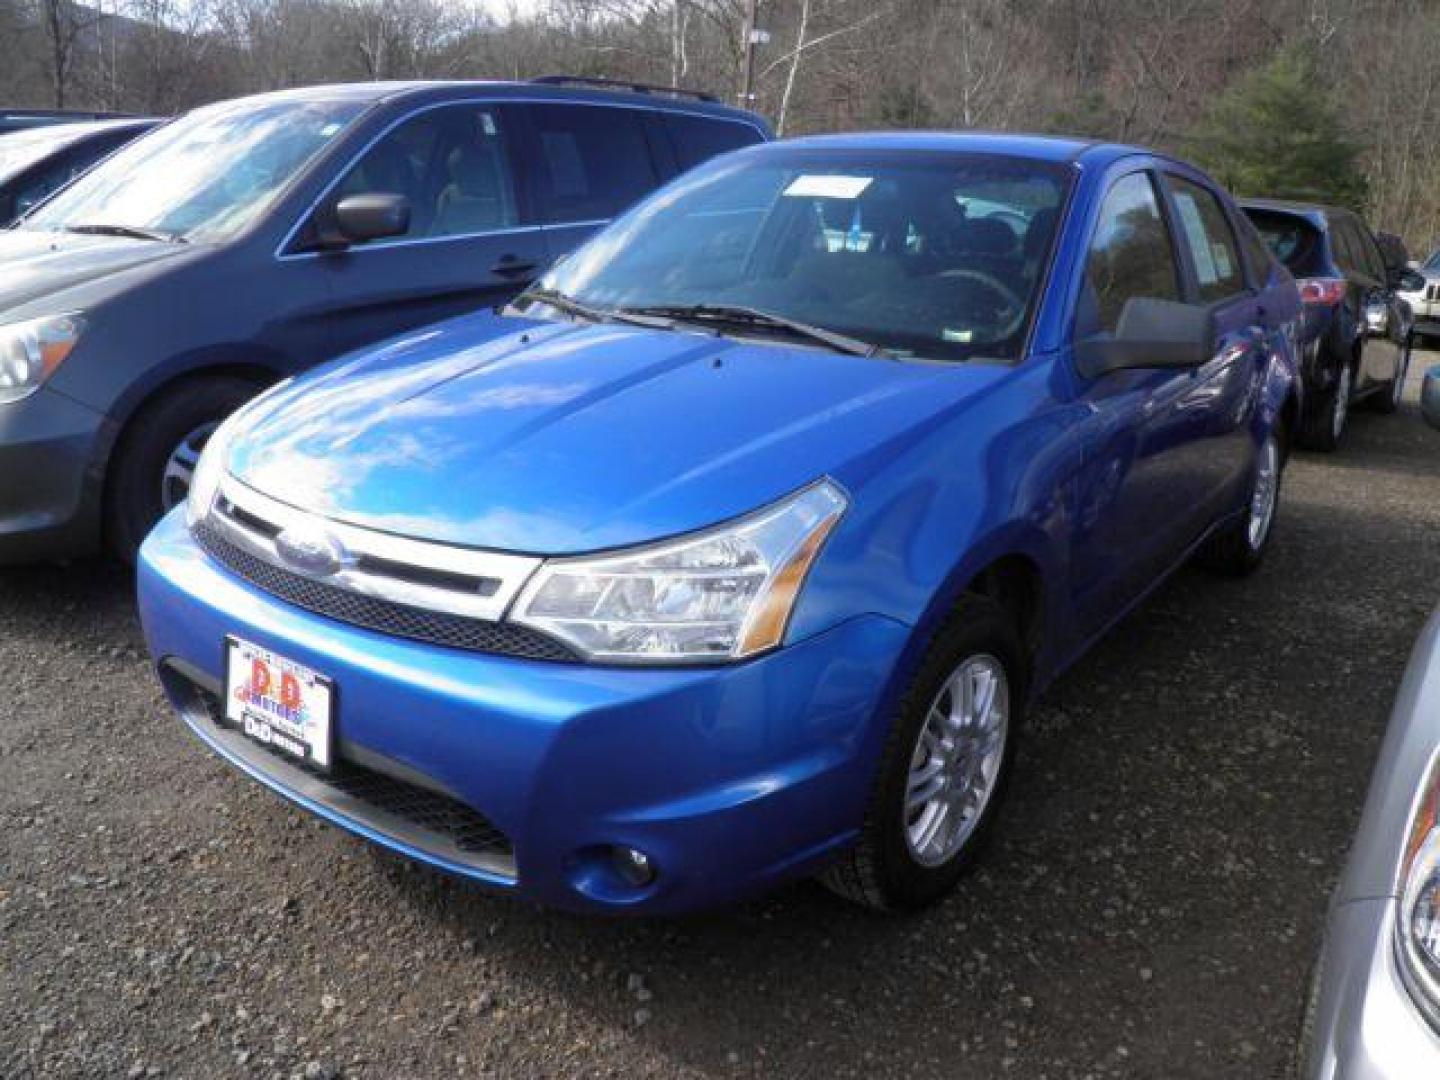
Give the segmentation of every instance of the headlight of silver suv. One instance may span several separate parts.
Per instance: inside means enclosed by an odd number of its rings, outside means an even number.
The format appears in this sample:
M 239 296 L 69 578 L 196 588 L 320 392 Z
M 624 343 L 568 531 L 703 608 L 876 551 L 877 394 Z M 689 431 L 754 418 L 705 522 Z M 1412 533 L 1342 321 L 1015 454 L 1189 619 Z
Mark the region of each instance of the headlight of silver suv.
M 0 326 L 0 405 L 17 402 L 35 393 L 54 373 L 74 349 L 84 328 L 84 320 L 77 312 L 27 320 Z
M 1396 926 L 1398 946 L 1408 983 L 1430 1016 L 1440 1018 L 1440 758 L 1431 764 L 1412 822 L 1402 862 Z
M 725 525 L 680 539 L 605 556 L 550 560 L 539 569 L 517 600 L 513 620 L 542 630 L 572 645 L 589 659 L 635 663 L 697 663 L 736 660 L 779 645 L 811 565 L 848 503 L 840 489 L 828 480 L 817 483 L 769 507 Z

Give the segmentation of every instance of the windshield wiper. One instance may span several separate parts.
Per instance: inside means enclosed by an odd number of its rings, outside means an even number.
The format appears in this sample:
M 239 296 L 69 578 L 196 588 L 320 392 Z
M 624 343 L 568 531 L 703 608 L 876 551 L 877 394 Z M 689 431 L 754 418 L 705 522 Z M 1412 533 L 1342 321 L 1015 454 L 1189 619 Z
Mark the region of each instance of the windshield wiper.
M 863 357 L 888 357 L 894 355 L 880 345 L 851 336 L 746 306 L 698 304 L 694 305 L 660 305 L 621 309 L 621 313 L 631 316 L 651 316 L 705 325 L 722 324 L 783 331 L 791 335 L 819 343 L 839 352 Z
M 65 226 L 65 231 L 80 234 L 113 236 L 167 243 L 187 243 L 186 239 L 181 235 L 123 225 L 98 224 L 82 224 Z
M 616 322 L 656 329 L 673 329 L 674 321 L 668 318 L 652 317 L 642 313 L 592 307 L 557 290 L 547 289 L 529 289 L 511 302 L 511 309 L 522 303 L 537 303 L 549 306 L 566 314 L 595 323 Z

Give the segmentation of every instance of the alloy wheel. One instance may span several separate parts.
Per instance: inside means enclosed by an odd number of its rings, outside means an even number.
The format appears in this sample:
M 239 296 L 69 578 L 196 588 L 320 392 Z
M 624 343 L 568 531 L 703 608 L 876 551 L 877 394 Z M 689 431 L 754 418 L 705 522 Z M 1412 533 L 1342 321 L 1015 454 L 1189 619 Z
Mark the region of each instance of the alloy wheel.
M 1268 436 L 1260 451 L 1257 462 L 1257 469 L 1250 508 L 1247 532 L 1247 538 L 1251 549 L 1258 552 L 1263 546 L 1272 525 L 1278 500 L 1280 473 L 1279 450 L 1274 434 Z
M 912 754 L 906 788 L 903 820 L 909 853 L 921 865 L 934 868 L 949 861 L 957 855 L 975 831 L 997 787 L 1006 750 L 1010 712 L 1010 688 L 1004 667 L 995 656 L 986 654 L 967 657 L 947 679 L 933 700 Z
M 1353 375 L 1350 366 L 1347 364 L 1342 366 L 1337 383 L 1331 418 L 1332 434 L 1337 441 L 1343 432 L 1347 421 L 1351 395 L 1353 388 Z
M 220 424 L 217 420 L 200 426 L 188 433 L 172 451 L 167 460 L 161 483 L 161 507 L 167 512 L 184 502 L 188 495 L 195 470 L 205 446 Z
M 1398 359 L 1396 374 L 1391 387 L 1392 403 L 1394 407 L 1398 407 L 1403 397 L 1405 381 L 1411 357 L 1411 349 L 1407 346 L 1401 353 Z

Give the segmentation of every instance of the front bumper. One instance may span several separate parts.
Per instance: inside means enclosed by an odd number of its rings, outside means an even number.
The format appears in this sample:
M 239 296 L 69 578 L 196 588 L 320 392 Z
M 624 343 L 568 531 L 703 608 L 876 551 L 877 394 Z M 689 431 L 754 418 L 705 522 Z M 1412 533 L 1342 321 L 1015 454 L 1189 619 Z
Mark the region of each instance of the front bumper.
M 0 406 L 0 565 L 87 555 L 98 549 L 100 529 L 99 470 L 91 469 L 104 433 L 104 417 L 61 394 L 44 388 L 24 401 Z
M 1430 337 L 1440 336 L 1440 301 L 1421 299 L 1412 294 L 1401 294 L 1411 307 L 1413 318 L 1413 334 Z
M 815 870 L 857 835 L 881 743 L 892 678 L 909 637 L 907 626 L 867 615 L 748 663 L 700 669 L 618 669 L 485 655 L 408 641 L 333 621 L 285 604 L 227 573 L 193 543 L 178 511 L 160 524 L 140 553 L 139 588 L 144 630 L 168 693 L 196 735 L 235 766 L 325 819 L 431 865 L 552 906 L 584 910 L 672 913 L 730 902 Z M 338 689 L 336 727 L 342 761 L 460 805 L 494 827 L 509 845 L 510 870 L 493 861 L 457 859 L 448 845 L 324 791 L 240 743 L 194 702 L 195 683 L 220 684 L 227 633 L 266 647 L 328 675 Z M 659 872 L 654 882 L 638 889 L 615 875 L 608 854 L 615 845 L 644 851 Z
M 1394 946 L 1394 898 L 1384 897 L 1344 902 L 1332 910 L 1317 973 L 1302 1067 L 1303 1080 L 1396 1080 L 1440 1076 L 1440 1038 L 1421 1012 L 1402 981 Z

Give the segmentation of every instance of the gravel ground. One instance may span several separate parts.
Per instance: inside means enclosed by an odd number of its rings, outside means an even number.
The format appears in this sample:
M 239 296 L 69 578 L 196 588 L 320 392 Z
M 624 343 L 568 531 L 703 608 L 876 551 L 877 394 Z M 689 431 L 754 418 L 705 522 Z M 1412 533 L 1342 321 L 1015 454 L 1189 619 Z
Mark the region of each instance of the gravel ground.
M 1280 528 L 1266 568 L 1246 583 L 1183 572 L 1046 695 L 1026 736 L 1006 817 L 985 866 L 939 909 L 905 920 L 870 917 L 808 883 L 749 906 L 680 922 L 602 922 L 534 910 L 400 862 L 294 811 L 204 754 L 164 706 L 144 657 L 127 575 L 106 566 L 0 571 L 0 1003 L 0 1077 L 420 1077 L 461 1075 L 1111 1077 L 1273 1077 L 1283 1072 L 1297 1024 L 1304 980 L 1408 647 L 1440 590 L 1440 436 L 1420 425 L 1414 386 L 1401 417 L 1359 416 L 1339 456 L 1297 455 L 1287 475 Z

